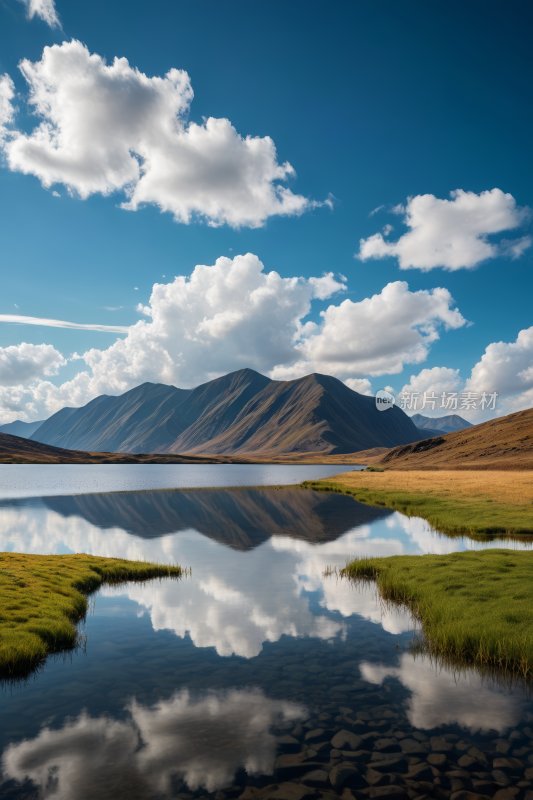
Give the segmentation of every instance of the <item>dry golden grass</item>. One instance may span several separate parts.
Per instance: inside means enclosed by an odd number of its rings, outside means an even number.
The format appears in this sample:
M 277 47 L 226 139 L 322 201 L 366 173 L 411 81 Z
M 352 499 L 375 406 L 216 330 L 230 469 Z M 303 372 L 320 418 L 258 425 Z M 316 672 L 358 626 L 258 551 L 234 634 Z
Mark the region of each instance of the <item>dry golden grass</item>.
M 413 471 L 355 472 L 343 473 L 318 481 L 306 481 L 302 486 L 316 490 L 340 492 L 352 495 L 355 499 L 369 505 L 387 507 L 401 512 L 409 516 L 425 518 L 436 530 L 452 535 L 467 534 L 474 538 L 486 539 L 495 534 L 505 534 L 533 541 L 533 470 L 520 472 L 454 471 Z
M 379 473 L 359 472 L 338 473 L 327 480 L 340 482 L 349 487 L 365 487 L 376 490 L 402 491 L 418 494 L 428 494 L 448 498 L 452 497 L 468 499 L 486 499 L 505 504 L 531 506 L 533 516 L 533 470 L 520 472 L 498 471 L 457 471 L 453 470 L 427 471 L 395 471 L 388 470 Z

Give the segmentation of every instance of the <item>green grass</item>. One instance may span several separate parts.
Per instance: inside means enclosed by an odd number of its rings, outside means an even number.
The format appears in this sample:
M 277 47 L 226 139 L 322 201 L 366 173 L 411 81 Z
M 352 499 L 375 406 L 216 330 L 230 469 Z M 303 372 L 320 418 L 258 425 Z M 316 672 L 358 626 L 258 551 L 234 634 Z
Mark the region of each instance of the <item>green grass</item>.
M 110 558 L 102 558 L 83 554 L 42 556 L 13 553 L 0 553 L 0 677 L 15 677 L 24 676 L 37 667 L 52 653 L 76 647 L 80 638 L 75 624 L 84 617 L 88 606 L 87 595 L 99 588 L 104 582 L 114 584 L 126 581 L 143 581 L 158 577 L 179 577 L 183 571 L 181 567 L 161 565 Z
M 396 510 L 410 517 L 420 517 L 428 521 L 433 528 L 452 537 L 466 535 L 479 541 L 488 541 L 496 534 L 505 534 L 519 540 L 533 541 L 533 506 L 508 504 L 474 496 L 466 497 L 449 496 L 445 497 L 429 494 L 416 493 L 400 490 L 375 489 L 362 486 L 346 485 L 339 482 L 321 480 L 319 481 L 306 481 L 301 484 L 303 488 L 347 494 L 360 502 L 377 507 L 384 507 Z
M 448 555 L 396 556 L 381 558 L 362 558 L 351 561 L 341 573 L 343 577 L 375 579 L 384 600 L 408 605 L 421 623 L 432 652 L 445 657 L 504 669 L 527 678 L 533 677 L 533 553 L 496 549 L 461 552 Z

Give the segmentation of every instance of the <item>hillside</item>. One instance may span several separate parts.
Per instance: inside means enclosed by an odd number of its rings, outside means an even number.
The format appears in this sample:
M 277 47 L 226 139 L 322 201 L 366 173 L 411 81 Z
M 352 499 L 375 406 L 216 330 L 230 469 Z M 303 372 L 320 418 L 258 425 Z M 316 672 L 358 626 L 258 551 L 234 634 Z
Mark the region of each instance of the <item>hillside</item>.
M 0 426 L 0 434 L 4 433 L 25 438 L 29 438 L 43 423 L 43 420 L 30 423 L 19 420 Z
M 205 464 L 220 463 L 250 463 L 247 459 L 220 456 L 206 457 L 196 456 L 166 455 L 94 452 L 71 450 L 55 447 L 8 434 L 0 434 L 0 464 L 25 463 L 46 463 L 69 464 L 105 463 L 112 464 L 145 463 Z
M 528 409 L 465 429 L 405 446 L 395 447 L 385 454 L 370 460 L 371 463 L 395 470 L 450 469 L 464 469 L 525 470 L 533 469 L 533 409 Z
M 104 451 L 119 453 L 185 453 L 197 455 L 250 454 L 257 456 L 284 453 L 302 453 L 345 454 L 376 447 L 390 447 L 419 440 L 422 435 L 407 415 L 397 407 L 382 413 L 376 409 L 374 398 L 360 395 L 335 378 L 316 374 L 292 381 L 274 381 L 252 370 L 245 369 L 216 379 L 191 390 L 146 383 L 118 397 L 101 396 L 83 407 L 65 414 L 65 408 L 47 420 L 31 438 L 46 444 L 73 450 Z
M 440 417 L 428 417 L 421 414 L 415 414 L 410 418 L 419 429 L 428 429 L 439 432 L 440 434 L 454 432 L 452 431 L 461 430 L 472 426 L 472 424 L 457 414 L 453 414 Z

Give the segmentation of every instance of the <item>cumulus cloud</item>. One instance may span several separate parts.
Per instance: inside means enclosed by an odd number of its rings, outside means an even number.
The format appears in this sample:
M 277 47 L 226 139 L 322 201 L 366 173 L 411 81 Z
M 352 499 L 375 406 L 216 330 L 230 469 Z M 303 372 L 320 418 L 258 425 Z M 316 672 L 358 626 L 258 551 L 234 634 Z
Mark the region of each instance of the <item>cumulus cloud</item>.
M 18 315 L 0 314 L 0 322 L 3 322 L 51 327 L 71 329 L 95 331 L 100 332 L 125 333 L 129 330 L 129 326 L 112 326 L 96 324 L 83 324 L 53 319 Z M 118 310 L 113 308 L 107 310 Z
M 189 388 L 229 372 L 249 367 L 276 379 L 292 379 L 315 371 L 336 376 L 358 391 L 370 392 L 370 384 L 366 376 L 400 372 L 405 363 L 419 363 L 426 358 L 432 343 L 438 339 L 442 329 L 456 328 L 466 324 L 447 289 L 438 288 L 411 293 L 405 281 L 388 284 L 381 293 L 355 303 L 348 299 L 321 312 L 320 324 L 305 320 L 315 299 L 323 300 L 346 289 L 343 277 L 330 273 L 318 278 L 281 277 L 276 271 L 265 272 L 259 259 L 251 254 L 219 258 L 213 266 L 197 265 L 189 277 L 178 276 L 169 284 L 155 284 L 148 304 L 137 308 L 146 317 L 127 329 L 127 335 L 105 350 L 93 348 L 82 355 L 88 369 L 58 387 L 44 380 L 0 395 L 0 408 L 4 407 L 4 423 L 18 417 L 25 419 L 46 417 L 65 405 L 78 406 L 103 393 L 117 395 L 147 380 Z M 99 330 L 124 332 L 123 326 L 93 326 Z M 20 317 L 19 322 L 34 318 Z
M 41 61 L 23 60 L 19 66 L 29 86 L 28 102 L 43 121 L 29 133 L 14 129 L 6 138 L 4 148 L 8 166 L 13 170 L 35 175 L 46 188 L 63 183 L 70 193 L 85 199 L 96 192 L 105 195 L 123 191 L 126 198 L 121 207 L 135 211 L 144 204 L 153 204 L 185 224 L 198 217 L 215 226 L 220 225 L 259 227 L 272 215 L 298 215 L 319 204 L 291 192 L 282 182 L 296 175 L 288 161 L 279 165 L 274 141 L 268 137 L 241 136 L 227 119 L 208 118 L 201 126 L 187 120 L 193 94 L 189 76 L 184 70 L 172 69 L 163 77 L 149 77 L 130 65 L 126 58 L 116 58 L 110 66 L 97 54 L 92 54 L 80 41 L 73 41 L 44 48 Z M 3 87 L 4 126 L 13 120 L 11 85 L 7 77 Z
M 397 258 L 400 269 L 416 268 L 427 271 L 436 267 L 443 267 L 451 271 L 463 268 L 473 268 L 482 262 L 500 255 L 518 258 L 532 243 L 531 237 L 526 236 L 513 240 L 505 240 L 498 244 L 489 241 L 487 236 L 518 228 L 530 217 L 530 209 L 518 207 L 513 197 L 497 188 L 478 194 L 469 191 L 457 190 L 450 193 L 451 200 L 439 199 L 430 194 L 409 198 L 405 207 L 399 206 L 392 210 L 396 213 L 405 214 L 404 223 L 410 230 L 394 242 L 384 240 L 383 233 L 377 233 L 366 239 L 361 239 L 359 253 L 355 256 L 363 261 L 393 257 Z
M 67 363 L 63 356 L 51 345 L 35 345 L 22 342 L 21 344 L 0 348 L 0 387 L 15 386 L 31 381 L 39 377 L 56 375 L 60 367 Z
M 338 305 L 331 305 L 321 313 L 322 323 L 318 326 L 307 325 L 294 349 L 302 358 L 292 365 L 280 365 L 272 370 L 271 376 L 277 379 L 288 379 L 314 371 L 323 372 L 343 378 L 347 376 L 376 376 L 401 372 L 405 363 L 418 363 L 426 359 L 431 344 L 439 338 L 439 330 L 457 328 L 465 325 L 466 321 L 457 309 L 452 308 L 454 302 L 448 290 L 441 288 L 410 292 L 407 283 L 398 281 L 386 285 L 381 293 L 357 302 L 347 299 Z
M 33 19 L 34 16 L 37 16 L 53 28 L 56 27 L 61 27 L 58 15 L 55 7 L 54 0 L 20 0 L 27 8 L 27 15 L 29 19 Z
M 473 392 L 492 391 L 498 392 L 499 399 L 504 401 L 502 411 L 509 413 L 533 406 L 533 327 L 520 331 L 515 342 L 497 342 L 489 344 L 480 360 L 473 368 L 470 378 L 466 381 L 465 389 Z
M 185 689 L 149 708 L 133 699 L 130 703 L 124 721 L 104 716 L 93 718 L 85 712 L 75 719 L 68 719 L 60 729 L 44 727 L 36 737 L 7 747 L 1 759 L 5 777 L 21 782 L 29 779 L 37 785 L 40 796 L 66 800 L 75 797 L 83 800 L 101 793 L 107 796 L 109 785 L 116 785 L 138 798 L 152 798 L 154 793 L 167 795 L 174 777 L 182 778 L 192 791 L 203 788 L 210 792 L 230 786 L 238 770 L 243 767 L 250 776 L 272 774 L 277 747 L 276 737 L 269 731 L 272 727 L 295 722 L 308 716 L 303 706 L 287 701 L 270 699 L 258 688 L 212 692 L 194 700 Z

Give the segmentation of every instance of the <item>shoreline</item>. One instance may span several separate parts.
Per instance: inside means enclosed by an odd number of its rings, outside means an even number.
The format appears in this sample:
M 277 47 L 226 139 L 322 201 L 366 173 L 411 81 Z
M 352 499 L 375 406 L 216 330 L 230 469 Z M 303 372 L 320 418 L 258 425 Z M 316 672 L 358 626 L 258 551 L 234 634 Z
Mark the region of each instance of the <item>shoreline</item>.
M 64 555 L 41 555 L 1 552 L 0 557 L 0 679 L 14 680 L 24 678 L 46 661 L 50 655 L 77 647 L 80 641 L 77 625 L 84 617 L 88 608 L 87 597 L 105 583 L 116 584 L 131 581 L 144 581 L 156 578 L 181 577 L 187 571 L 177 565 L 167 565 L 121 559 L 92 556 L 84 554 Z
M 493 549 L 438 555 L 409 555 L 354 559 L 338 574 L 352 580 L 375 580 L 380 594 L 385 601 L 408 607 L 421 625 L 432 652 L 437 655 L 480 666 L 489 666 L 529 679 L 533 676 L 533 638 L 531 634 L 533 619 L 533 552 Z

